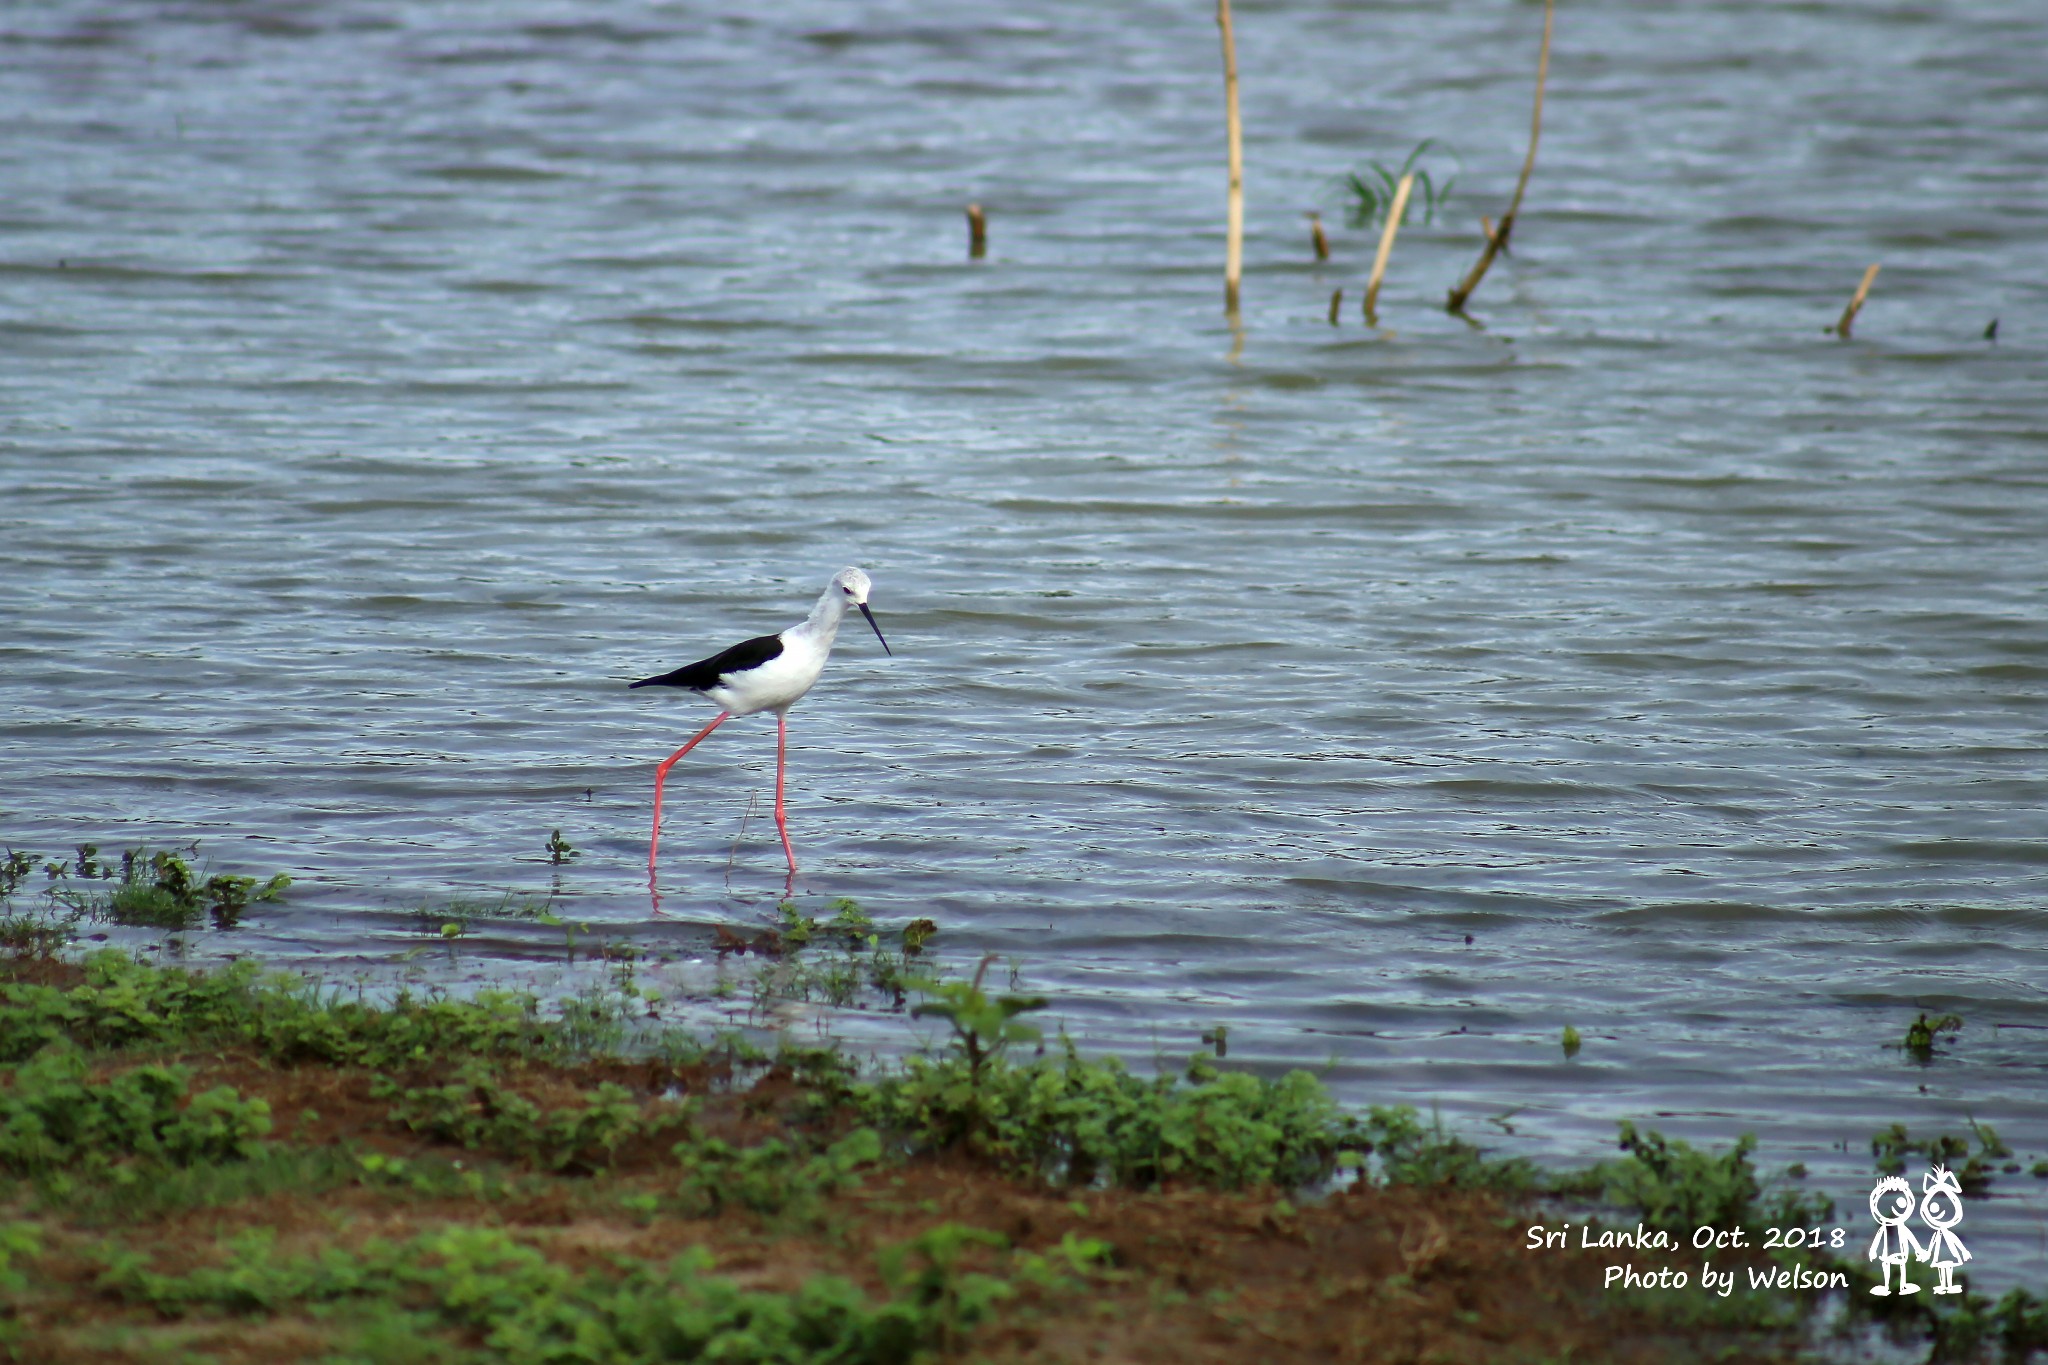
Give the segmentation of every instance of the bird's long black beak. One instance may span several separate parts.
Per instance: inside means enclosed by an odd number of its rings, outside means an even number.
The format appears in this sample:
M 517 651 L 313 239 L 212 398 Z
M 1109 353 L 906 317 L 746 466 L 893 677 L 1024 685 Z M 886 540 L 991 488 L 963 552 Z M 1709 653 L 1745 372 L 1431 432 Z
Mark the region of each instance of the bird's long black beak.
M 863 602 L 857 604 L 861 612 L 883 645 L 886 654 L 893 655 L 893 651 L 889 647 L 879 628 L 872 613 L 867 604 Z

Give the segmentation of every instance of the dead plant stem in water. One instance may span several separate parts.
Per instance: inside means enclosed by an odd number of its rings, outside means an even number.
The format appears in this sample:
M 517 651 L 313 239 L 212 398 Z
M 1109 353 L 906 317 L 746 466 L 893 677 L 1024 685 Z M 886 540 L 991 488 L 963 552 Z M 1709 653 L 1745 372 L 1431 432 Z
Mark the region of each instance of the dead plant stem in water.
M 1235 315 L 1239 308 L 1242 258 L 1243 210 L 1243 175 L 1237 68 L 1230 0 L 1218 0 L 1217 21 L 1219 25 L 1223 52 L 1228 154 L 1228 185 L 1225 290 L 1226 311 Z
M 1882 266 L 1874 263 L 1866 269 L 1858 286 L 1834 329 L 1838 337 L 1845 340 L 1851 337 L 1854 321 L 1864 303 Z
M 987 240 L 987 225 L 984 211 L 980 203 L 970 203 L 965 210 L 970 230 L 969 254 L 971 259 L 982 259 L 986 256 Z
M 1535 161 L 1540 134 L 1548 65 L 1554 24 L 1555 0 L 1545 0 L 1544 30 L 1540 51 L 1529 146 L 1513 197 L 1497 228 L 1488 231 L 1485 245 L 1479 258 L 1465 279 L 1448 294 L 1446 309 L 1454 313 L 1462 312 L 1467 299 L 1477 288 L 1498 253 L 1506 249 Z
M 1376 302 L 1384 274 L 1407 204 L 1415 179 L 1415 173 L 1411 170 L 1401 178 L 1386 217 L 1364 298 L 1364 315 L 1367 326 L 1376 325 Z

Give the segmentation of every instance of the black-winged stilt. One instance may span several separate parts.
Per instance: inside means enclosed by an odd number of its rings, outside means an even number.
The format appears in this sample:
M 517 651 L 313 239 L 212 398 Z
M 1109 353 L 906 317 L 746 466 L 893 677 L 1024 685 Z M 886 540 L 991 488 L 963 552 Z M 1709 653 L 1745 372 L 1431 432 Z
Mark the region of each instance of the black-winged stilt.
M 747 640 L 711 657 L 658 676 L 632 682 L 629 687 L 674 686 L 698 692 L 722 707 L 719 715 L 657 767 L 649 861 L 650 883 L 655 878 L 663 787 L 669 769 L 727 719 L 771 709 L 777 713 L 778 733 L 775 815 L 792 879 L 797 869 L 787 827 L 784 798 L 787 715 L 789 708 L 809 691 L 821 675 L 848 606 L 859 608 L 888 653 L 892 654 L 867 604 L 872 582 L 863 570 L 850 566 L 835 575 L 805 621 L 780 633 Z

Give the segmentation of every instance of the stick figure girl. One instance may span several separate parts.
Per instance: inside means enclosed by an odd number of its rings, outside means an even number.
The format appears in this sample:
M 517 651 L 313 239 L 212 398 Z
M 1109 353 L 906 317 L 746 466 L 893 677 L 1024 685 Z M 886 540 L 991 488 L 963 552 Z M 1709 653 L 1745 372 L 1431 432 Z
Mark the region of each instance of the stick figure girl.
M 1937 1268 L 1941 1281 L 1932 1291 L 1937 1294 L 1961 1293 L 1961 1287 L 1952 1283 L 1956 1267 L 1971 1258 L 1970 1252 L 1951 1230 L 1962 1218 L 1961 1193 L 1957 1177 L 1942 1165 L 1936 1165 L 1923 1176 L 1923 1197 L 1919 1210 L 1920 1216 L 1933 1230 L 1922 1258 Z
M 1866 1257 L 1881 1263 L 1881 1281 L 1869 1291 L 1874 1295 L 1888 1296 L 1893 1292 L 1889 1287 L 1890 1269 L 1895 1263 L 1899 1270 L 1899 1295 L 1918 1293 L 1920 1287 L 1905 1280 L 1909 1257 L 1916 1256 L 1926 1260 L 1926 1252 L 1905 1224 L 1915 1211 L 1917 1202 L 1906 1178 L 1888 1175 L 1877 1182 L 1870 1195 L 1870 1211 L 1879 1228 Z

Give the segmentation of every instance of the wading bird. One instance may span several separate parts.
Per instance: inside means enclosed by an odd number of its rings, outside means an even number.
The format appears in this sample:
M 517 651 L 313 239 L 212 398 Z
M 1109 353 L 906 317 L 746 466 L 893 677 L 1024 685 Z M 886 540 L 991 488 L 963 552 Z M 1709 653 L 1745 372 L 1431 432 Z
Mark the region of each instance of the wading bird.
M 727 719 L 767 710 L 776 711 L 778 728 L 775 816 L 793 880 L 797 868 L 785 818 L 784 787 L 788 709 L 808 692 L 820 676 L 848 607 L 858 608 L 887 652 L 892 654 L 867 604 L 872 582 L 863 570 L 850 566 L 835 575 L 805 621 L 779 633 L 747 640 L 711 657 L 658 676 L 632 682 L 629 687 L 674 686 L 700 693 L 721 707 L 720 714 L 657 768 L 649 859 L 650 885 L 654 881 L 660 829 L 663 785 L 670 768 Z

